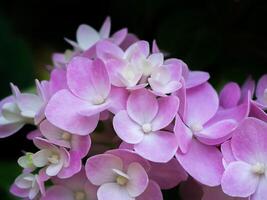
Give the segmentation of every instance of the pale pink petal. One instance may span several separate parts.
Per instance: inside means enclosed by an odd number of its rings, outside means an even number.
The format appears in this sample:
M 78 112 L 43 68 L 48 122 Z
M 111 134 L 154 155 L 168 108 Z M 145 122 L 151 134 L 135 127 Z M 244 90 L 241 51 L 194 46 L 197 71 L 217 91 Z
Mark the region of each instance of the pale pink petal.
M 160 51 L 160 50 L 157 44 L 156 40 L 153 40 L 152 47 L 152 52 L 155 53 L 159 53 Z
M 10 193 L 16 196 L 24 198 L 28 197 L 29 191 L 29 189 L 25 189 L 19 188 L 16 184 L 12 184 L 11 188 L 10 189 Z
M 63 168 L 59 173 L 58 176 L 60 178 L 67 178 L 71 177 L 75 174 L 76 174 L 81 171 L 82 167 L 82 163 L 80 155 L 78 152 L 70 151 L 69 154 L 69 161 L 68 166 Z
M 111 88 L 110 97 L 109 96 L 111 102 L 112 102 L 108 110 L 114 114 L 115 114 L 122 110 L 126 110 L 126 106 L 129 94 L 129 93 L 126 89 L 118 87 L 113 87 Z
M 172 122 L 176 115 L 179 107 L 179 99 L 175 96 L 170 96 L 166 97 L 163 97 L 158 100 L 158 111 L 156 117 L 153 119 L 152 124 L 152 130 L 155 131 L 159 130 L 167 126 Z
M 114 44 L 119 45 L 124 41 L 127 36 L 128 30 L 127 28 L 124 28 L 114 33 L 110 38 L 110 39 Z
M 147 159 L 154 162 L 168 162 L 175 154 L 177 150 L 178 146 L 178 144 L 176 138 L 174 134 L 166 131 L 155 131 L 157 132 L 153 132 L 146 134 L 145 134 L 143 139 L 139 144 L 135 144 L 134 147 L 135 150 L 138 154 Z
M 119 185 L 115 183 L 106 183 L 102 185 L 101 185 L 97 192 L 97 194 L 98 200 L 135 200 L 135 198 L 130 197 L 126 189 L 126 187 L 122 187 Z
M 160 163 L 150 162 L 151 166 L 151 168 L 149 172 L 149 178 L 155 181 L 159 184 L 160 188 L 165 190 L 173 188 L 179 184 L 181 182 L 187 180 L 188 176 L 184 169 L 181 166 L 177 160 L 177 159 L 174 158 L 169 161 L 170 162 L 164 163 Z
M 90 26 L 83 24 L 79 26 L 76 35 L 77 41 L 79 45 L 79 46 L 82 50 L 86 50 L 93 46 L 100 38 L 98 33 L 95 29 Z
M 209 145 L 215 145 L 220 144 L 230 138 L 234 129 L 238 126 L 238 123 L 234 120 L 229 119 L 227 120 L 223 120 L 213 124 L 210 126 L 204 127 L 204 129 L 200 131 L 195 133 L 195 134 L 201 142 L 202 142 Z
M 217 93 L 212 86 L 208 83 L 205 83 L 197 87 L 192 88 L 188 90 L 187 91 L 187 101 L 186 120 L 185 120 L 187 125 L 192 125 L 196 123 L 202 125 L 214 116 L 218 108 L 218 104 L 219 102 L 218 98 Z
M 147 161 L 135 152 L 134 153 L 133 148 L 129 149 L 116 149 L 107 151 L 106 153 L 114 155 L 120 158 L 123 162 L 123 167 L 125 171 L 127 170 L 129 165 L 134 162 L 138 163 L 148 172 L 150 169 L 150 165 L 148 161 Z
M 248 164 L 240 161 L 236 161 L 229 164 L 224 173 L 221 182 L 222 188 L 224 192 L 225 193 L 231 196 L 242 197 L 247 197 L 254 193 L 256 191 L 259 181 L 259 176 L 253 174 L 251 170 L 251 165 Z
M 146 124 L 144 123 L 149 123 L 153 120 L 156 115 L 158 111 L 158 102 L 155 95 L 145 89 L 139 89 L 141 90 L 136 90 L 131 93 L 128 99 L 127 104 L 127 111 L 130 117 L 135 121 L 141 125 Z
M 110 34 L 111 24 L 111 20 L 109 16 L 105 19 L 105 20 L 102 26 L 101 27 L 100 31 L 99 32 L 101 38 L 108 38 Z
M 14 134 L 20 130 L 24 125 L 24 123 L 22 122 L 10 122 L 6 121 L 3 117 L 0 116 L 0 138 L 3 138 L 8 137 Z
M 67 75 L 67 79 L 68 85 L 70 89 L 74 94 L 83 99 L 89 101 L 93 103 L 101 98 L 102 98 L 103 102 L 107 97 L 110 91 L 110 83 L 108 73 L 104 64 L 101 60 L 97 59 L 93 61 L 87 58 L 83 57 L 74 57 L 68 65 Z
M 186 79 L 186 87 L 187 89 L 195 87 L 200 85 L 208 81 L 210 77 L 209 73 L 200 71 L 191 71 L 188 73 L 188 77 Z
M 132 120 L 130 118 L 125 110 L 118 113 L 117 113 L 113 119 L 113 125 L 114 129 L 119 137 L 124 141 L 131 144 L 136 144 L 140 142 L 143 138 L 144 137 L 144 133 L 141 129 L 140 125 L 135 122 Z
M 74 151 L 78 153 L 78 154 L 81 158 L 85 157 L 88 153 L 90 149 L 91 145 L 91 139 L 89 135 L 87 136 L 83 136 L 73 135 L 71 141 L 71 149 Z
M 45 196 L 41 197 L 41 199 L 39 200 L 75 200 L 74 197 L 74 196 L 73 192 L 68 189 L 64 187 L 59 185 L 54 185 L 56 186 L 53 186 L 47 189 Z
M 256 97 L 259 99 L 263 99 L 264 93 L 264 92 L 267 88 L 267 74 L 264 75 L 259 79 L 256 90 Z
M 250 198 L 250 200 L 262 200 L 266 199 L 267 191 L 267 181 L 266 177 L 262 177 L 262 178 L 259 182 L 258 186 L 255 192 Z
M 149 43 L 146 41 L 142 41 L 144 40 L 140 41 L 139 41 L 131 45 L 125 52 L 125 53 L 124 57 L 129 60 L 143 58 L 148 56 L 149 54 Z
M 87 178 L 95 185 L 101 185 L 108 182 L 114 182 L 116 178 L 116 174 L 113 170 L 113 169 L 122 170 L 123 166 L 122 160 L 118 157 L 110 154 L 103 154 L 101 155 L 97 155 L 89 158 L 86 163 L 85 167 Z
M 98 43 L 97 42 L 96 49 L 96 53 L 98 57 L 99 58 L 105 61 L 108 61 L 109 59 L 122 58 L 123 58 L 124 53 L 121 48 L 120 48 L 116 45 L 111 42 L 105 40 Z
M 250 115 L 250 117 L 254 117 L 266 122 L 267 122 L 267 115 L 260 107 L 259 108 L 255 102 L 251 102 L 250 109 L 249 117 Z
M 174 131 L 175 135 L 176 135 L 179 148 L 183 153 L 186 153 L 190 147 L 191 142 L 193 137 L 193 133 L 192 132 L 184 123 L 181 119 L 179 115 L 176 116 Z
M 229 82 L 231 83 L 226 84 L 220 93 L 220 105 L 225 108 L 229 108 L 233 107 L 237 105 L 241 97 L 241 90 L 238 84 L 233 82 Z
M 139 41 L 139 38 L 135 35 L 131 33 L 128 33 L 127 35 L 127 32 L 125 37 L 123 41 L 121 42 L 120 47 L 124 50 L 125 50 L 130 46 L 136 42 Z
M 49 102 L 45 111 L 45 114 L 49 122 L 58 127 L 71 133 L 81 135 L 86 135 L 92 132 L 96 128 L 99 118 L 99 114 L 88 117 L 80 115 L 78 111 L 84 110 L 88 104 L 84 101 L 81 100 L 73 95 L 67 90 L 61 90 L 54 95 Z
M 211 146 L 207 146 L 201 143 L 194 139 L 192 142 L 191 146 L 186 154 L 184 154 L 179 151 L 177 152 L 176 157 L 184 169 L 195 179 L 201 183 L 210 186 L 216 186 L 220 184 L 220 182 L 224 169 L 223 165 L 222 164 L 222 155 L 220 151 L 215 147 Z
M 226 163 L 227 164 L 232 163 L 230 162 L 236 161 L 236 160 L 233 154 L 231 144 L 231 140 L 229 140 L 225 142 L 221 145 L 221 150 L 223 157 L 223 158 Z
M 266 158 L 267 150 L 267 127 L 266 123 L 262 121 L 255 118 L 246 118 L 240 125 L 233 133 L 233 138 L 232 136 L 231 144 L 234 156 L 239 160 L 240 160 L 244 161 L 248 163 L 255 164 L 258 162 L 264 162 L 264 164 L 267 160 Z
M 148 185 L 144 193 L 143 193 L 135 199 L 138 200 L 163 200 L 163 196 L 161 192 L 160 188 L 156 182 L 152 180 L 150 180 Z
M 130 179 L 126 186 L 128 192 L 131 197 L 136 197 L 143 193 L 148 185 L 149 180 L 146 172 L 142 166 L 138 163 L 131 163 L 128 168 L 127 173 L 127 174 L 130 178 Z

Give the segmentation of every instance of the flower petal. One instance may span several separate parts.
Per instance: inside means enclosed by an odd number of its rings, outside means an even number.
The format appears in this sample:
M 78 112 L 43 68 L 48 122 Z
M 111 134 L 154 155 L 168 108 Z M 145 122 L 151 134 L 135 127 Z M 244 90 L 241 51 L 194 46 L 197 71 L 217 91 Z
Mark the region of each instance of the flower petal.
M 218 98 L 217 93 L 212 86 L 208 83 L 205 83 L 197 87 L 192 88 L 188 90 L 187 91 L 187 101 L 186 120 L 186 124 L 189 125 L 196 123 L 203 125 L 206 122 L 214 116 L 218 108 L 218 104 L 219 102 Z
M 152 180 L 150 180 L 148 185 L 145 191 L 141 195 L 136 198 L 136 200 L 163 200 L 163 198 L 160 188 L 156 182 Z
M 127 104 L 127 111 L 130 117 L 135 121 L 141 125 L 146 124 L 144 123 L 149 123 L 153 120 L 156 115 L 158 111 L 158 102 L 155 95 L 145 89 L 139 89 L 141 90 L 136 90 L 131 93 L 128 99 Z
M 123 166 L 122 160 L 118 157 L 110 154 L 100 154 L 102 155 L 97 155 L 89 158 L 86 163 L 85 167 L 87 178 L 95 185 L 101 185 L 108 182 L 114 182 L 116 178 L 116 174 L 113 170 L 113 169 L 122 170 Z
M 170 96 L 166 97 L 163 97 L 158 100 L 158 106 L 159 104 L 158 112 L 155 118 L 153 119 L 152 124 L 152 130 L 154 131 L 159 130 L 169 125 L 172 121 L 177 113 L 179 106 L 179 99 L 175 96 Z
M 221 183 L 223 191 L 227 194 L 231 196 L 240 197 L 247 197 L 254 193 L 255 192 L 259 182 L 259 176 L 254 175 L 251 170 L 251 165 L 248 164 L 240 161 L 236 161 L 229 164 L 224 173 L 222 179 Z
M 255 118 L 246 118 L 240 125 L 233 133 L 233 136 L 231 142 L 233 153 L 237 160 L 241 160 L 251 164 L 256 164 L 257 162 L 261 162 L 266 163 L 267 159 L 266 160 L 267 148 L 267 127 L 266 123 L 262 121 Z
M 89 117 L 80 115 L 78 111 L 84 110 L 88 104 L 84 101 L 81 100 L 73 95 L 67 90 L 61 90 L 54 95 L 49 102 L 45 110 L 45 114 L 49 122 L 58 127 L 71 133 L 79 135 L 86 135 L 93 131 L 96 127 L 98 122 L 99 116 L 98 114 Z
M 109 16 L 105 19 L 105 20 L 102 26 L 101 27 L 100 31 L 99 32 L 100 37 L 103 38 L 108 38 L 110 34 L 111 24 L 111 20 Z
M 128 168 L 127 173 L 130 178 L 129 181 L 126 186 L 127 190 L 131 197 L 136 197 L 143 193 L 147 187 L 148 185 L 149 180 L 146 172 L 142 166 L 138 163 L 134 162 L 135 163 L 131 163 Z
M 97 194 L 98 200 L 134 200 L 135 198 L 130 197 L 125 187 L 121 187 L 121 186 L 115 183 L 106 183 L 102 185 L 101 185 L 97 192 Z
M 210 186 L 216 186 L 220 184 L 220 182 L 224 169 L 222 163 L 222 155 L 220 151 L 215 147 L 202 144 L 196 140 L 194 139 L 192 142 L 191 146 L 186 154 L 184 154 L 178 151 L 176 155 L 176 157 L 184 169 L 195 179 L 201 183 Z
M 114 129 L 120 138 L 124 141 L 131 144 L 136 144 L 140 142 L 143 139 L 144 135 L 143 131 L 141 129 L 140 125 L 136 123 L 132 120 L 129 117 L 126 111 L 125 110 L 118 113 L 117 113 L 113 119 L 113 125 Z
M 139 143 L 134 145 L 134 148 L 137 153 L 143 157 L 151 161 L 156 162 L 168 162 L 175 154 L 177 150 L 178 146 L 178 144 L 176 138 L 174 134 L 166 131 L 155 131 L 157 132 L 152 132 L 144 135 L 144 136 L 143 140 Z
M 210 77 L 209 73 L 200 71 L 189 71 L 188 76 L 186 79 L 186 87 L 187 89 L 195 87 L 200 85 L 208 81 Z
M 93 46 L 100 38 L 98 32 L 93 28 L 92 27 L 85 24 L 83 24 L 79 26 L 76 34 L 77 41 L 79 45 L 79 46 L 82 50 L 86 50 Z
M 229 82 L 231 83 L 226 84 L 220 93 L 220 105 L 225 108 L 229 108 L 233 107 L 237 105 L 241 97 L 241 90 L 238 84 L 233 82 Z
M 58 185 L 54 185 L 56 186 L 53 186 L 47 189 L 45 196 L 41 197 L 41 200 L 74 200 L 73 194 L 74 193 L 65 187 Z

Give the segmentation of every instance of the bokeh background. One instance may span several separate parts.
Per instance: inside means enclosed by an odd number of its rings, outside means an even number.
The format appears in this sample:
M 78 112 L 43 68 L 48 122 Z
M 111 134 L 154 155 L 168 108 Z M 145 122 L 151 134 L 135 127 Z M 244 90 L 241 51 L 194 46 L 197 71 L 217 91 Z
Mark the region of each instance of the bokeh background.
M 34 83 L 35 78 L 42 79 L 47 77 L 45 66 L 52 63 L 50 57 L 53 51 L 62 52 L 70 46 L 63 40 L 64 36 L 75 40 L 75 33 L 79 24 L 86 23 L 98 29 L 107 15 L 112 17 L 112 31 L 128 26 L 129 31 L 136 34 L 141 38 L 150 41 L 156 39 L 160 48 L 170 53 L 170 55 L 184 60 L 192 69 L 209 71 L 211 75 L 211 81 L 218 90 L 226 81 L 234 81 L 241 83 L 251 74 L 256 80 L 262 74 L 267 73 L 267 2 L 263 0 L 171 0 L 98 0 L 94 1 L 90 0 L 85 1 L 79 0 L 72 1 L 62 0 L 48 0 L 44 1 L 32 0 L 23 1 L 19 0 L 1 0 L 0 5 L 0 98 L 10 95 L 9 82 L 13 82 L 24 89 L 30 88 Z M 22 150 L 28 151 L 32 148 L 30 144 L 25 138 L 25 133 L 33 128 L 27 126 L 15 136 L 0 140 L 0 199 L 7 200 L 15 199 L 8 194 L 8 188 L 15 176 L 16 177 L 20 170 L 16 165 L 16 159 L 22 154 Z M 178 199 L 178 193 L 176 189 L 165 193 L 166 199 Z

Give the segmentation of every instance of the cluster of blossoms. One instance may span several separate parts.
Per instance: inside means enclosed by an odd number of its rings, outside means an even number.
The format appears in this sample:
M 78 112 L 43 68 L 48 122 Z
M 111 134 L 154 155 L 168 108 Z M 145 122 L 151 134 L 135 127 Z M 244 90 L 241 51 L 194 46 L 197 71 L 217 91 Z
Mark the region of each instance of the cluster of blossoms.
M 27 123 L 37 128 L 26 136 L 40 151 L 27 153 L 18 159 L 18 163 L 23 169 L 11 187 L 11 193 L 24 199 L 63 200 L 163 200 L 161 190 L 170 189 L 180 184 L 180 196 L 192 195 L 188 191 L 195 187 L 200 193 L 199 199 L 205 200 L 224 199 L 240 199 L 263 200 L 267 197 L 267 115 L 264 111 L 267 107 L 267 75 L 262 76 L 257 84 L 250 78 L 241 87 L 235 82 L 227 83 L 219 93 L 208 83 L 209 74 L 201 71 L 191 71 L 183 61 L 175 58 L 166 59 L 154 40 L 151 48 L 147 41 L 140 40 L 134 35 L 128 33 L 127 29 L 122 29 L 110 36 L 110 19 L 107 17 L 99 32 L 87 25 L 80 25 L 77 31 L 77 42 L 65 39 L 73 46 L 73 50 L 54 54 L 49 80 L 36 81 L 36 94 L 22 93 L 15 85 L 11 84 L 13 94 L 0 102 L 0 138 L 8 137 L 20 130 Z

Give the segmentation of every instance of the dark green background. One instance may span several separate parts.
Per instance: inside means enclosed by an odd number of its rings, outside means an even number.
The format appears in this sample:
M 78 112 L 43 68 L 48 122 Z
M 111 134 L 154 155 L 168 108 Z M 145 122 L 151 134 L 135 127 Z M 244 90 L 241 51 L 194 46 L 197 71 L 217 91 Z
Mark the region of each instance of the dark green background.
M 112 31 L 128 26 L 130 32 L 137 34 L 141 38 L 150 41 L 157 39 L 160 48 L 170 52 L 172 56 L 183 59 L 191 68 L 208 71 L 211 75 L 211 82 L 219 89 L 226 81 L 236 81 L 241 83 L 249 74 L 256 78 L 267 71 L 267 2 L 263 0 L 207 0 L 203 1 L 183 0 L 170 1 L 144 0 L 123 0 L 105 1 L 101 0 L 93 1 L 89 0 L 85 1 L 77 0 L 73 1 L 53 0 L 40 1 L 36 0 L 0 1 L 0 76 L 0 98 L 10 94 L 9 82 L 13 82 L 23 88 L 32 87 L 35 77 L 40 78 L 48 77 L 44 66 L 51 63 L 50 56 L 53 51 L 63 51 L 71 46 L 64 42 L 63 37 L 74 39 L 76 30 L 79 24 L 86 23 L 98 29 L 107 15 L 112 16 Z M 0 141 L 0 199 L 10 200 L 6 195 L 8 185 L 17 174 L 19 169 L 15 165 L 15 160 L 22 154 L 20 150 L 28 150 L 32 147 L 24 138 L 25 133 L 32 127 L 26 127 L 16 135 Z M 174 190 L 168 194 L 170 199 L 174 199 L 178 192 Z

